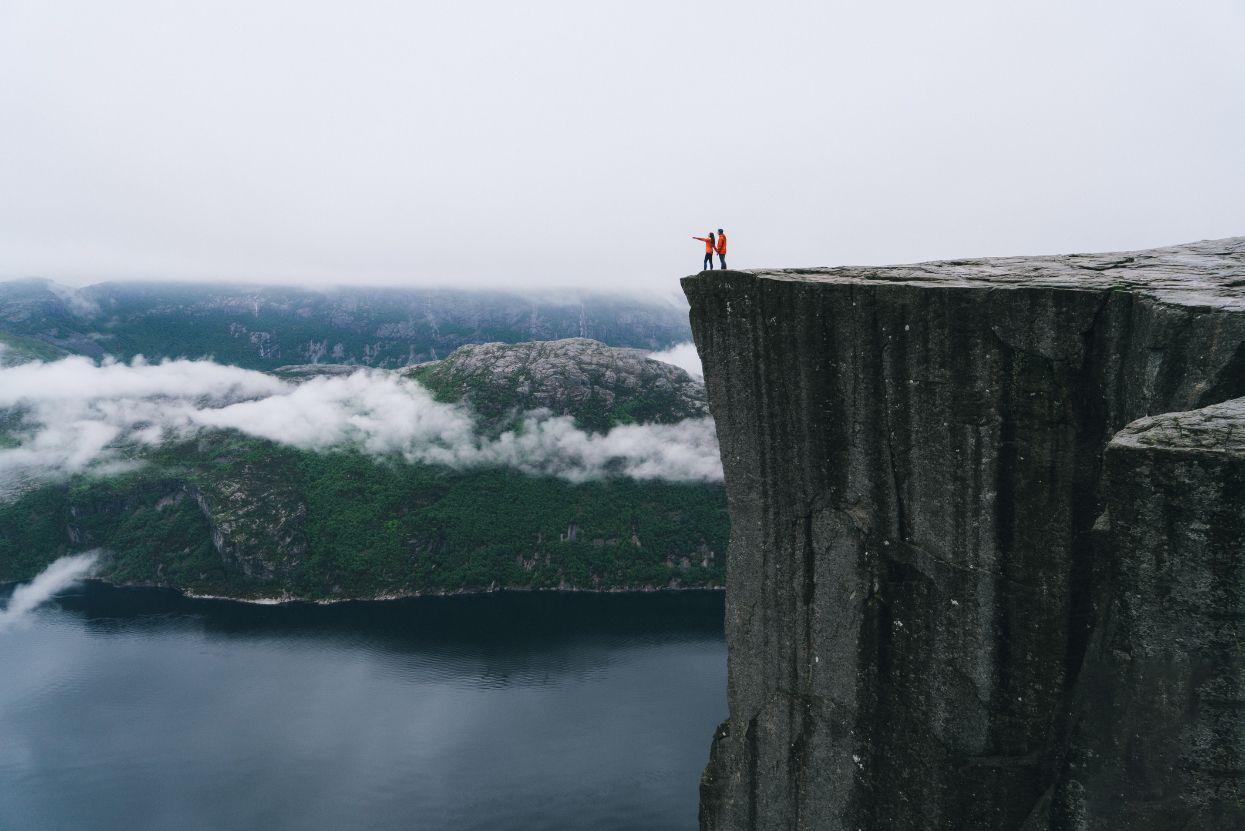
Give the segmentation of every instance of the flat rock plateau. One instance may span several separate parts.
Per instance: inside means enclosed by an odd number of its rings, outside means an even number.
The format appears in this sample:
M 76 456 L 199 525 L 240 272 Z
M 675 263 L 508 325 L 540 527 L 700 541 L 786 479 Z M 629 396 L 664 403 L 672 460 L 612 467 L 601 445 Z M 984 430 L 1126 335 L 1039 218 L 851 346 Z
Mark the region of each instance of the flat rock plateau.
M 1245 329 L 1245 237 L 1128 253 L 963 260 L 891 267 L 706 272 L 683 279 L 721 447 L 732 526 L 726 576 L 730 717 L 716 732 L 701 790 L 702 829 L 1103 829 L 1245 829 Z

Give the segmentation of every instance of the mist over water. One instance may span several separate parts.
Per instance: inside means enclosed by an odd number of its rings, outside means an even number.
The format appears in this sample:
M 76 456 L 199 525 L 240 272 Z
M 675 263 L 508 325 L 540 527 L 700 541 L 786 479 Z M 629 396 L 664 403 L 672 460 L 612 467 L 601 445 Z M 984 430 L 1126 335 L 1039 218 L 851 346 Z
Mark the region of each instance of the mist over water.
M 318 451 L 352 447 L 370 454 L 453 467 L 506 466 L 537 475 L 551 475 L 578 482 L 614 475 L 674 481 L 720 481 L 722 474 L 714 425 L 709 418 L 687 419 L 675 424 L 621 425 L 603 434 L 580 430 L 571 418 L 537 410 L 523 415 L 517 427 L 493 438 L 482 438 L 470 408 L 437 400 L 420 383 L 392 372 L 363 369 L 343 377 L 317 377 L 297 384 L 260 372 L 203 360 L 96 362 L 81 356 L 47 363 L 35 362 L 0 369 L 0 409 L 19 414 L 11 431 L 17 446 L 0 449 L 0 496 L 12 482 L 56 476 L 125 461 L 124 446 L 142 447 L 191 438 L 209 429 L 229 429 L 283 444 Z
M 6 606 L 0 612 L 0 633 L 21 624 L 30 612 L 79 580 L 89 575 L 97 562 L 97 552 L 92 551 L 78 555 L 62 557 L 51 564 L 28 583 L 18 586 L 11 595 Z

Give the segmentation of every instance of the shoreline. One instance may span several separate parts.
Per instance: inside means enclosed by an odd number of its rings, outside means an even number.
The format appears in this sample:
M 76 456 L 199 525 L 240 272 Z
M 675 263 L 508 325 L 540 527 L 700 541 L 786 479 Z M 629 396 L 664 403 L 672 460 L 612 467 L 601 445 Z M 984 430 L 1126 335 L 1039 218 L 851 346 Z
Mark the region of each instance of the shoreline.
M 258 597 L 236 597 L 224 595 L 202 594 L 176 587 L 137 583 L 116 583 L 103 578 L 92 577 L 81 580 L 80 583 L 95 583 L 109 588 L 171 591 L 188 600 L 236 603 L 259 606 L 283 606 L 299 604 L 330 606 L 349 603 L 379 603 L 410 599 L 482 596 L 510 593 L 519 594 L 584 594 L 607 595 L 634 594 L 672 594 L 690 592 L 725 592 L 725 586 L 638 587 L 597 589 L 572 587 L 533 588 L 519 587 L 500 587 L 481 589 L 462 589 L 446 591 L 417 591 L 373 596 L 332 598 L 311 598 L 296 596 Z M 0 586 L 13 585 L 27 581 L 7 581 Z

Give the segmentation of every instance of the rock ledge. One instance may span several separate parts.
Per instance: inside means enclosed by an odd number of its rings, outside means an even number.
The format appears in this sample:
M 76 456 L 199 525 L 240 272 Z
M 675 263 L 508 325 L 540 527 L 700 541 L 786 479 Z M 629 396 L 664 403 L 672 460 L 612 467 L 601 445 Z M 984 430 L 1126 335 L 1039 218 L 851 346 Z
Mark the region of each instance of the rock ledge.
M 966 260 L 893 267 L 705 272 L 683 280 L 721 448 L 733 529 L 727 567 L 728 719 L 716 733 L 701 792 L 701 828 L 944 829 L 970 830 L 1245 828 L 1245 709 L 1239 646 L 1245 614 L 1245 478 L 1241 474 L 1245 385 L 1245 237 L 1120 254 Z M 1131 655 L 1161 655 L 1131 674 L 1112 663 Z M 1129 714 L 1110 702 L 1167 702 Z

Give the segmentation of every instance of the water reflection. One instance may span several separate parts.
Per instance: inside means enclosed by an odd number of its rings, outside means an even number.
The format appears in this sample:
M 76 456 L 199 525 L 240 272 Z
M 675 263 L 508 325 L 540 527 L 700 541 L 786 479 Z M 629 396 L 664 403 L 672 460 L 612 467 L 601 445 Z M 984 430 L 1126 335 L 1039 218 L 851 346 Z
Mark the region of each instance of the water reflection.
M 200 828 L 695 828 L 696 785 L 713 726 L 725 714 L 721 595 L 508 595 L 418 599 L 377 604 L 251 606 L 89 585 L 37 614 L 33 626 L 1 637 L 0 708 L 0 827 Z

